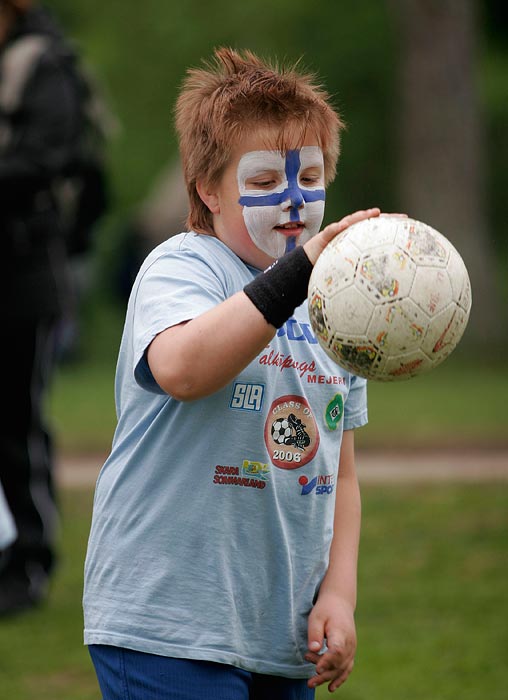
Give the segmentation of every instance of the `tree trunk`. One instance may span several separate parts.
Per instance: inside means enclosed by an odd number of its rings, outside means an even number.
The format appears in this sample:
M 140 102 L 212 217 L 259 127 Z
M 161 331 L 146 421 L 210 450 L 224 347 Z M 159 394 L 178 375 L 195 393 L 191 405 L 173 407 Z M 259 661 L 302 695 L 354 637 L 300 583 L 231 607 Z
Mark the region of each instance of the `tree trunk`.
M 473 293 L 473 306 L 465 340 L 476 345 L 499 341 L 507 331 L 502 316 L 500 295 L 496 282 L 496 262 L 488 232 L 484 192 L 484 142 L 478 96 L 475 51 L 476 28 L 474 0 L 390 0 L 399 26 L 400 41 L 399 107 L 394 111 L 400 155 L 399 172 L 400 208 L 413 217 L 424 221 L 443 233 L 455 246 L 463 257 L 469 272 Z

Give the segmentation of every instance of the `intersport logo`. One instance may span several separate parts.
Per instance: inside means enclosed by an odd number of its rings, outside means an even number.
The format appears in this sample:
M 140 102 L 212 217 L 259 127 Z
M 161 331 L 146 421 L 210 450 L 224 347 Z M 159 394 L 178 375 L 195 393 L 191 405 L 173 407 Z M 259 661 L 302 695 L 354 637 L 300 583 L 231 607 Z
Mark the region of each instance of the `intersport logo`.
M 335 476 L 333 473 L 328 475 L 319 475 L 314 477 L 310 480 L 304 475 L 299 477 L 298 482 L 301 487 L 301 495 L 307 495 L 314 493 L 317 495 L 329 495 L 334 492 Z

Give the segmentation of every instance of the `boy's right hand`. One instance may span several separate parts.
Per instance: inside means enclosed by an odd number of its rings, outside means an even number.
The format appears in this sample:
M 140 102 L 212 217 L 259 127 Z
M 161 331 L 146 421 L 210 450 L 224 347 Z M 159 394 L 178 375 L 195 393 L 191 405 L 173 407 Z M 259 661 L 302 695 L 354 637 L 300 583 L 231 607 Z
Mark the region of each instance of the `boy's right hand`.
M 379 208 L 375 207 L 365 210 L 360 210 L 343 218 L 339 221 L 328 225 L 319 233 L 306 242 L 303 247 L 310 261 L 314 265 L 326 246 L 333 238 L 353 224 L 363 220 L 379 216 L 381 212 Z

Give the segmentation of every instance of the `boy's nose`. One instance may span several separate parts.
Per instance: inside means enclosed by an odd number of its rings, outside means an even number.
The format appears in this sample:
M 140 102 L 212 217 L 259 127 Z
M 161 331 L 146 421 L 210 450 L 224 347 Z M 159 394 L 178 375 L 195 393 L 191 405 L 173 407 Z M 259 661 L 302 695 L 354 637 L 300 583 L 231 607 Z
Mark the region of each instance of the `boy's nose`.
M 301 209 L 304 205 L 304 199 L 302 194 L 299 188 L 292 188 L 288 193 L 288 198 L 284 201 L 283 206 L 284 210 L 293 209 Z

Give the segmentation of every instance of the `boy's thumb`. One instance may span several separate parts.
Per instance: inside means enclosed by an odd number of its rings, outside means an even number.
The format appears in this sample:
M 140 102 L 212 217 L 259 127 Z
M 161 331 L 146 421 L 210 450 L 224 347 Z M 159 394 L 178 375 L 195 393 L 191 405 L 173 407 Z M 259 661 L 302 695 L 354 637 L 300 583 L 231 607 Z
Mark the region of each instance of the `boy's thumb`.
M 323 626 L 319 620 L 314 620 L 309 623 L 308 632 L 308 645 L 309 651 L 315 652 L 319 652 L 323 645 L 324 631 Z

